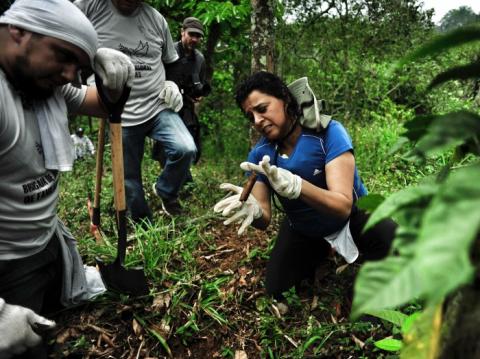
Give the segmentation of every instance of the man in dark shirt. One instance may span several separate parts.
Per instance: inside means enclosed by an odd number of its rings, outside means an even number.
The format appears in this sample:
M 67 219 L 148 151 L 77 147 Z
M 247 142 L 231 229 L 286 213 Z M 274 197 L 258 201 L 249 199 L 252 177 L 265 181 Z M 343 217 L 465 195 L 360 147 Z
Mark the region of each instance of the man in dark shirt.
M 206 81 L 206 75 L 205 60 L 203 54 L 196 48 L 201 42 L 204 35 L 204 30 L 203 25 L 200 20 L 194 17 L 187 17 L 183 22 L 181 32 L 181 40 L 175 43 L 175 48 L 179 56 L 178 60 L 171 64 L 166 65 L 166 75 L 167 79 L 175 82 L 179 87 L 183 97 L 183 108 L 178 112 L 184 123 L 194 139 L 197 149 L 197 154 L 195 162 L 198 162 L 201 151 L 200 126 L 195 106 L 201 101 L 203 97 L 209 94 L 211 90 L 210 84 Z M 153 158 L 160 161 L 163 166 L 163 151 L 159 143 L 155 141 L 152 153 Z

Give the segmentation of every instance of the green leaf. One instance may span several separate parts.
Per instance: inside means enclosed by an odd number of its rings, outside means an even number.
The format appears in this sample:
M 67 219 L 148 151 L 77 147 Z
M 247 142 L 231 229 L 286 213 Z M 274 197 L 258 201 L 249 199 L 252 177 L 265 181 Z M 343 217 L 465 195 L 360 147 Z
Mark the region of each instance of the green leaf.
M 392 155 L 401 150 L 404 150 L 406 145 L 409 141 L 409 139 L 408 138 L 404 136 L 400 136 L 397 141 L 390 149 L 387 154 L 391 156 Z
M 413 258 L 392 256 L 380 261 L 376 261 L 366 262 L 360 270 L 355 283 L 355 294 L 352 306 L 352 319 L 356 319 L 361 314 L 369 311 L 395 307 L 405 303 L 409 300 L 418 296 L 421 292 L 422 287 L 417 273 L 416 264 Z
M 389 218 L 402 207 L 416 203 L 423 203 L 428 204 L 428 203 L 437 190 L 437 186 L 433 183 L 425 183 L 427 184 L 422 184 L 415 187 L 409 187 L 393 194 L 380 204 L 370 217 L 363 231 L 365 231 L 372 227 L 384 219 Z
M 395 234 L 395 239 L 392 245 L 392 253 L 397 253 L 402 256 L 413 257 L 415 250 L 415 241 L 418 235 L 418 229 L 413 226 L 405 225 L 404 222 L 406 215 L 414 217 L 416 213 L 418 218 L 415 218 L 415 222 L 420 222 L 421 217 L 423 214 L 423 210 L 413 211 L 409 207 L 408 209 L 400 212 L 403 216 L 396 215 L 396 219 L 399 226 L 398 227 Z
M 159 332 L 151 328 L 147 328 L 151 335 L 152 335 L 158 340 L 167 353 L 169 357 L 172 357 L 172 352 L 167 342 Z
M 307 340 L 303 346 L 302 349 L 303 352 L 307 350 L 313 343 L 317 341 L 321 341 L 322 339 L 322 337 L 315 335 Z
M 467 65 L 454 67 L 449 69 L 448 70 L 437 75 L 431 82 L 428 87 L 428 91 L 435 87 L 445 82 L 452 80 L 464 80 L 472 78 L 476 78 L 480 77 L 480 62 L 476 62 Z
M 466 111 L 458 111 L 434 118 L 432 122 L 428 128 L 427 132 L 418 142 L 415 149 L 426 156 L 430 156 L 441 152 L 452 147 L 463 143 L 474 136 L 480 134 L 480 116 L 474 113 Z
M 376 209 L 385 199 L 386 198 L 379 194 L 369 194 L 369 195 L 361 197 L 357 202 L 357 206 L 361 209 L 367 210 L 368 211 L 372 211 Z
M 418 239 L 417 255 L 418 259 L 418 274 L 425 287 L 426 297 L 431 301 L 438 301 L 452 291 L 470 280 L 473 273 L 473 269 L 469 256 L 470 248 L 480 229 L 480 187 L 477 182 L 480 177 L 480 164 L 462 168 L 451 173 L 432 201 L 424 216 Z
M 426 115 L 422 116 L 417 116 L 411 120 L 405 123 L 404 126 L 407 130 L 403 135 L 412 141 L 416 141 L 422 137 L 427 133 L 428 128 L 435 119 L 440 116 L 436 115 Z
M 352 308 L 352 318 L 367 311 L 397 306 L 415 298 L 421 298 L 432 304 L 437 303 L 452 291 L 471 280 L 474 271 L 469 259 L 470 247 L 480 229 L 480 187 L 477 182 L 480 177 L 480 165 L 467 166 L 451 173 L 445 182 L 437 189 L 437 193 L 431 201 L 422 218 L 420 230 L 417 240 L 411 246 L 408 255 L 391 256 L 382 261 L 366 263 L 360 271 L 355 284 L 355 295 Z
M 401 340 L 390 338 L 386 338 L 381 340 L 374 342 L 374 345 L 378 348 L 382 349 L 383 350 L 394 352 L 401 350 L 403 345 Z
M 401 326 L 401 330 L 402 334 L 406 334 L 407 333 L 411 330 L 412 326 L 414 323 L 422 314 L 421 312 L 415 312 L 407 317 L 404 321 Z
M 433 306 L 427 306 L 422 312 L 414 313 L 415 317 L 411 327 L 403 335 L 403 346 L 400 355 L 400 359 L 424 359 L 437 358 L 438 346 L 441 330 L 441 319 L 442 305 L 440 304 Z
M 404 321 L 409 317 L 407 315 L 399 311 L 393 310 L 383 309 L 385 310 L 370 310 L 365 312 L 365 314 L 371 315 L 378 318 L 385 320 L 399 327 L 403 326 Z
M 477 26 L 470 26 L 457 29 L 444 35 L 439 36 L 406 56 L 400 60 L 394 65 L 394 69 L 398 69 L 408 63 L 425 57 L 435 55 L 454 47 L 458 47 L 467 43 L 480 40 L 480 28 Z
M 147 323 L 143 318 L 136 314 L 134 314 L 135 319 L 138 321 L 141 326 L 149 332 L 152 336 L 156 338 L 165 350 L 170 358 L 171 356 L 172 358 L 172 353 L 170 348 L 167 342 L 163 336 L 157 331 L 152 327 L 149 327 Z

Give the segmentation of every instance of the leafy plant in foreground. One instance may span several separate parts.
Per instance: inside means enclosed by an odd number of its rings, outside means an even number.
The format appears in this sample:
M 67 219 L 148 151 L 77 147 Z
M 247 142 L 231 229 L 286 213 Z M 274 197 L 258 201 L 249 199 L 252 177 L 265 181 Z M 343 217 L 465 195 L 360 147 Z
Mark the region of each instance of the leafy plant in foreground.
M 429 157 L 448 151 L 452 153 L 450 160 L 435 178 L 428 178 L 417 186 L 404 189 L 392 195 L 379 205 L 366 225 L 367 230 L 384 218 L 394 216 L 399 226 L 390 256 L 383 261 L 366 263 L 361 270 L 355 285 L 355 296 L 352 309 L 352 317 L 356 318 L 362 313 L 389 307 L 395 307 L 417 298 L 424 300 L 425 309 L 421 319 L 415 322 L 412 328 L 418 338 L 410 338 L 404 342 L 418 344 L 416 339 L 421 338 L 423 345 L 414 350 L 408 344 L 402 352 L 402 358 L 434 358 L 438 353 L 442 305 L 446 296 L 472 281 L 475 269 L 470 257 L 473 242 L 478 238 L 480 227 L 480 187 L 477 182 L 480 177 L 480 163 L 477 158 L 480 153 L 480 115 L 467 111 L 460 111 L 439 115 L 419 116 L 406 123 L 406 138 L 416 145 L 408 157 L 422 163 Z M 480 27 L 468 27 L 439 37 L 400 61 L 400 66 L 423 57 L 440 53 L 468 42 L 480 40 Z M 432 81 L 430 88 L 437 86 L 446 81 L 480 76 L 480 67 L 476 63 L 446 71 Z M 469 154 L 470 160 L 460 166 L 454 166 Z

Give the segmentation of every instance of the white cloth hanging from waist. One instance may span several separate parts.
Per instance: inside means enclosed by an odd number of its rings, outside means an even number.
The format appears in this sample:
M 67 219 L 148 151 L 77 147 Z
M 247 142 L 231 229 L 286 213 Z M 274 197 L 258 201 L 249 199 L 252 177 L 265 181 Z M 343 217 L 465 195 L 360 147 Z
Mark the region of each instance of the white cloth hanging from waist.
M 347 263 L 352 263 L 358 258 L 359 254 L 358 249 L 353 240 L 349 227 L 349 222 L 348 220 L 343 228 L 336 232 L 324 237 L 326 241 L 330 244 L 333 249 L 341 255 L 345 259 Z

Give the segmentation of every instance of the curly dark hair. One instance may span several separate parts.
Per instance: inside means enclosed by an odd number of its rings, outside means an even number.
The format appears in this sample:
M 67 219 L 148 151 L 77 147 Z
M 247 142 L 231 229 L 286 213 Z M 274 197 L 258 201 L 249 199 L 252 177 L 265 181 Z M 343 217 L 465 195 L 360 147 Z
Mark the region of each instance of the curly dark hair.
M 286 110 L 287 116 L 293 120 L 299 119 L 300 114 L 300 110 L 297 102 L 282 79 L 272 73 L 264 71 L 259 71 L 250 76 L 236 88 L 235 100 L 238 106 L 243 110 L 242 105 L 251 93 L 256 90 L 263 93 L 281 100 L 286 104 Z

